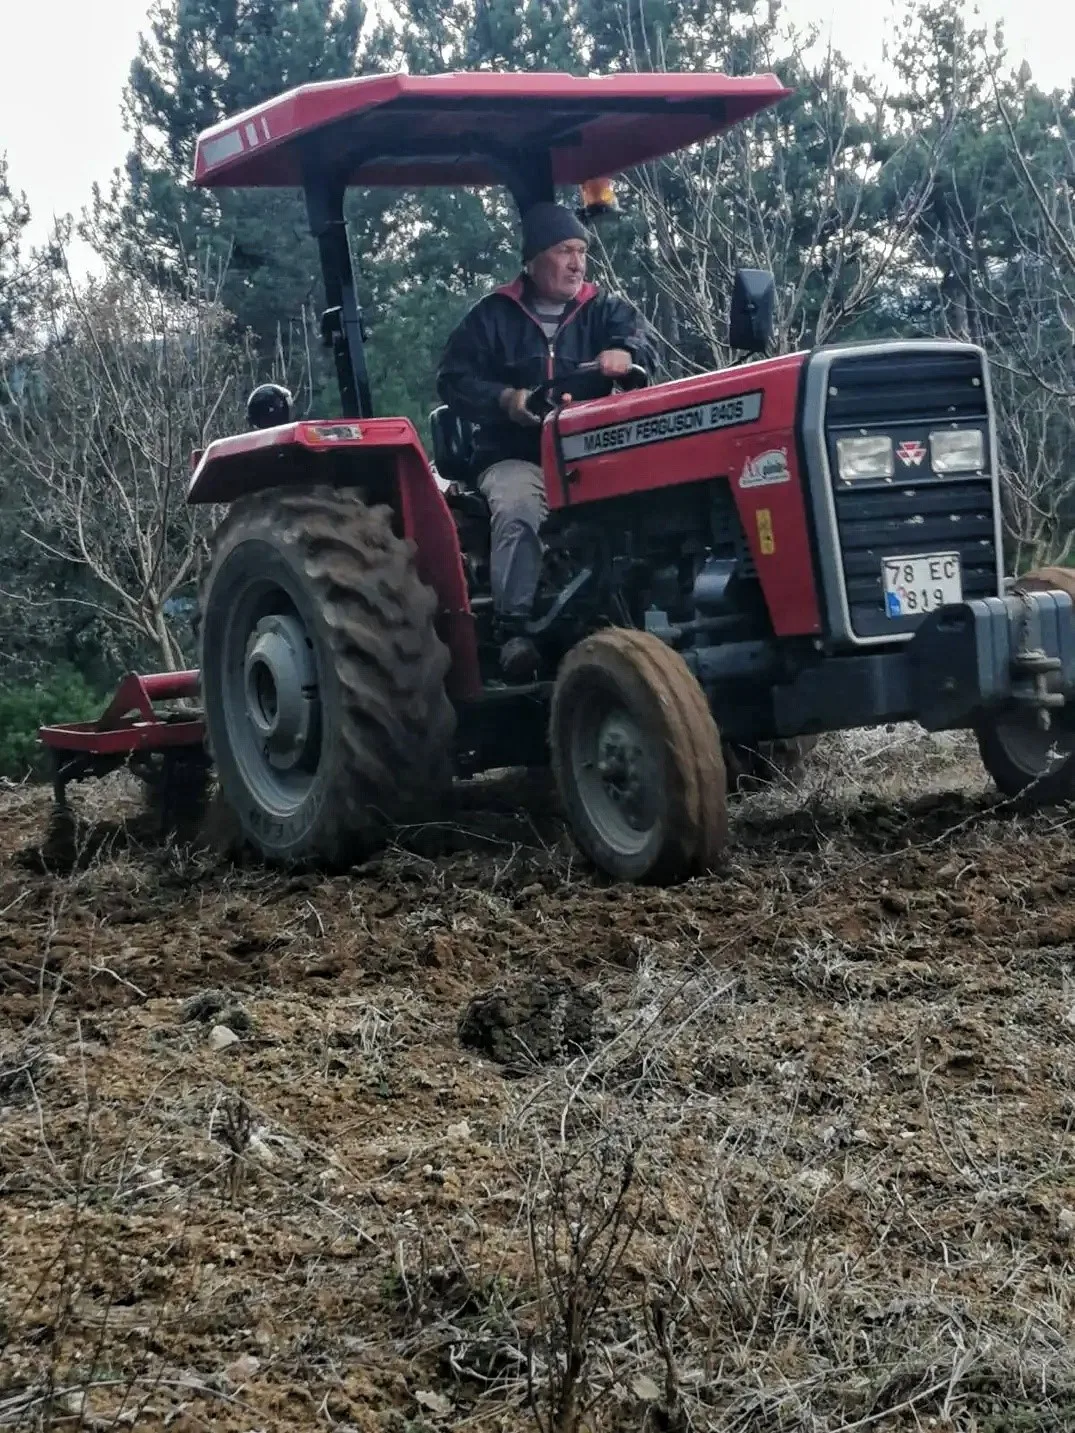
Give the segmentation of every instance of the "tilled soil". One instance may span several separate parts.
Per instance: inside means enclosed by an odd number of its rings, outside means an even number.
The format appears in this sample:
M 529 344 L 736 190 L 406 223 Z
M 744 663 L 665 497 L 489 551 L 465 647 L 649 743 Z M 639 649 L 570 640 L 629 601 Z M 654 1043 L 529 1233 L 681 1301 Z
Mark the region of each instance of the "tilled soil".
M 731 858 L 721 875 L 668 890 L 618 887 L 588 872 L 564 836 L 543 780 L 475 783 L 452 824 L 402 833 L 394 849 L 345 878 L 283 876 L 159 839 L 123 789 L 84 790 L 74 843 L 45 843 L 49 801 L 36 790 L 0 794 L 0 1427 L 428 1430 L 849 1429 L 1075 1429 L 1075 814 L 1000 806 L 962 743 L 895 733 L 873 743 L 847 738 L 821 749 L 804 787 L 742 797 L 733 808 Z

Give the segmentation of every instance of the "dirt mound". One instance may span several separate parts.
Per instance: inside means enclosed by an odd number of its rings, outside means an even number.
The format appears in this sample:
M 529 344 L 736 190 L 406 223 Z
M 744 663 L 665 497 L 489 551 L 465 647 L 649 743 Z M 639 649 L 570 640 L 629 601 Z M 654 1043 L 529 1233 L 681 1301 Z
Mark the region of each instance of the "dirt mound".
M 1075 854 L 1070 811 L 1024 814 L 987 791 L 964 743 L 891 735 L 879 743 L 843 740 L 803 780 L 734 802 L 729 862 L 721 876 L 662 890 L 619 887 L 591 875 L 565 839 L 554 805 L 529 806 L 512 780 L 470 784 L 445 827 L 400 832 L 393 848 L 347 876 L 284 876 L 150 836 L 124 791 L 80 790 L 81 843 L 63 869 L 26 860 L 47 831 L 48 797 L 22 789 L 0 795 L 0 1247 L 0 1425 L 163 1428 L 519 1431 L 550 1423 L 566 1430 L 903 1428 L 1068 1430 L 1075 1425 L 1075 1277 Z
M 597 991 L 581 989 L 568 978 L 537 977 L 479 994 L 470 1001 L 458 1025 L 461 1044 L 521 1073 L 538 1065 L 564 1061 L 591 1048 L 595 1033 L 595 1015 L 600 1003 Z

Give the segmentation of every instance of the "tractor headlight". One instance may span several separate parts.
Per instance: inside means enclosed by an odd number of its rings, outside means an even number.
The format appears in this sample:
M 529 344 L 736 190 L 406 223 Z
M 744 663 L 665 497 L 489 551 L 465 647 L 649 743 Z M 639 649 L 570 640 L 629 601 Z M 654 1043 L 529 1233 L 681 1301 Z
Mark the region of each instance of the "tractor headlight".
M 892 477 L 894 471 L 893 441 L 887 434 L 839 438 L 836 443 L 838 475 L 844 482 Z
M 929 435 L 931 465 L 935 473 L 944 474 L 980 471 L 985 465 L 985 449 L 983 433 L 978 429 L 932 431 Z

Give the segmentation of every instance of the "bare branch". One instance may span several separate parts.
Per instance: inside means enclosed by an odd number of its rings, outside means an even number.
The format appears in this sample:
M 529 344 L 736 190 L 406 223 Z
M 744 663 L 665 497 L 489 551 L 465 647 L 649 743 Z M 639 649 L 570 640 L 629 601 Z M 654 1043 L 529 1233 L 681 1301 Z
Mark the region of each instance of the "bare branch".
M 125 276 L 77 286 L 66 268 L 41 297 L 46 333 L 18 394 L 9 389 L 0 408 L 0 448 L 25 537 L 44 555 L 81 573 L 79 598 L 106 616 L 113 626 L 154 649 L 167 669 L 184 662 L 182 642 L 168 615 L 169 603 L 186 586 L 196 583 L 206 556 L 209 512 L 183 503 L 191 452 L 219 434 L 243 426 L 242 401 L 256 379 L 254 352 L 217 300 L 220 279 L 191 273 L 187 300 L 169 298 Z

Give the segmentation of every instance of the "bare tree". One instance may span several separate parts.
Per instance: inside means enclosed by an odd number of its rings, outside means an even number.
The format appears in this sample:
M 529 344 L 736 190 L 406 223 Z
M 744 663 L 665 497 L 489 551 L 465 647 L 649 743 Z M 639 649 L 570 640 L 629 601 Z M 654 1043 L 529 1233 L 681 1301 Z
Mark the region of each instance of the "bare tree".
M 528 1350 L 528 1393 L 531 1410 L 540 1433 L 577 1433 L 590 1425 L 587 1416 L 601 1399 L 602 1389 L 587 1376 L 598 1334 L 601 1312 L 607 1307 L 616 1275 L 639 1226 L 642 1208 L 634 1144 L 605 1131 L 593 1144 L 564 1156 L 543 1150 L 538 1170 L 527 1193 L 527 1216 L 531 1261 L 536 1287 L 537 1330 Z
M 16 390 L 0 390 L 0 456 L 25 538 L 45 555 L 76 565 L 83 572 L 85 597 L 62 599 L 96 611 L 131 645 L 149 643 L 169 671 L 184 660 L 180 641 L 167 616 L 169 601 L 197 580 L 206 554 L 212 512 L 184 504 L 192 453 L 214 437 L 243 426 L 243 404 L 255 375 L 253 351 L 204 284 L 188 302 L 172 300 L 128 277 L 113 276 L 78 287 L 66 269 L 45 298 L 41 349 Z
M 999 445 L 1004 521 L 1016 571 L 1066 561 L 1075 542 L 1070 520 L 1075 512 L 1075 414 L 1072 409 L 1075 385 L 1064 293 L 1067 279 L 1055 259 L 1043 256 L 1041 227 L 1031 234 L 1008 201 L 1003 204 L 1011 258 L 998 258 L 982 238 L 988 205 L 981 194 L 974 194 L 974 207 L 953 195 L 951 209 L 957 220 L 948 227 L 944 242 L 957 244 L 963 258 L 942 274 L 933 269 L 925 276 L 925 291 L 935 294 L 931 309 L 936 333 L 979 343 L 986 351 L 990 365 Z M 950 279 L 957 275 L 958 295 Z
M 736 268 L 751 267 L 772 271 L 777 284 L 775 351 L 788 353 L 805 343 L 820 343 L 867 312 L 883 282 L 908 258 L 921 213 L 932 187 L 946 136 L 886 123 L 887 99 L 872 94 L 831 51 L 817 70 L 810 70 L 797 47 L 789 63 L 797 70 L 795 105 L 776 115 L 764 114 L 701 146 L 640 170 L 629 183 L 633 201 L 643 221 L 642 264 L 670 367 L 680 370 L 728 364 L 727 307 Z M 773 35 L 763 28 L 754 39 L 753 68 L 774 70 Z M 661 67 L 663 56 L 635 49 L 639 68 Z
M 924 247 L 932 257 L 936 326 L 939 332 L 980 342 L 990 356 L 997 415 L 1006 526 L 1016 570 L 1067 561 L 1075 542 L 1075 461 L 1075 227 L 1070 178 L 1075 160 L 1071 115 L 1060 101 L 1031 87 L 1027 70 L 1002 81 L 996 57 L 983 50 L 978 59 L 991 84 L 991 106 L 983 128 L 993 130 L 991 143 L 970 142 L 959 177 L 946 188 L 942 230 L 937 220 L 923 224 Z
M 1008 151 L 1029 217 L 1020 223 L 1014 208 L 1010 216 L 1018 259 L 1004 270 L 995 264 L 986 273 L 986 291 L 999 320 L 994 327 L 994 342 L 1005 373 L 998 405 L 1004 450 L 1007 507 L 1021 567 L 1066 562 L 1075 541 L 1075 315 L 1075 224 L 1071 180 L 1075 158 L 1071 115 L 1053 103 L 1047 144 L 1037 146 L 1033 157 L 993 69 L 994 92 Z
M 1025 72 L 1019 75 L 1014 96 L 1000 83 L 995 66 L 989 66 L 993 90 L 1009 159 L 1030 218 L 1022 219 L 1013 211 L 1010 216 L 1014 233 L 1021 242 L 1025 264 L 1037 281 L 1036 325 L 1029 331 L 1029 341 L 1019 346 L 1027 369 L 1041 386 L 1069 400 L 1075 398 L 1075 365 L 1071 360 L 1075 345 L 1075 207 L 1071 175 L 1075 172 L 1075 120 L 1070 105 L 1062 106 L 1054 95 L 1047 103 L 1049 114 L 1037 117 L 1037 144 L 1032 154 L 1028 141 L 1031 122 Z M 1046 340 L 1047 363 L 1042 363 L 1042 339 Z M 1068 361 L 1060 368 L 1055 362 L 1058 352 Z M 1013 104 L 1021 102 L 1022 114 L 1013 113 Z
M 993 382 L 997 413 L 1004 518 L 1016 571 L 1066 563 L 1075 544 L 1071 516 L 1075 509 L 1075 470 L 1067 459 L 1075 435 L 1068 403 L 1040 385 L 1030 384 L 1000 364 L 994 365 Z

